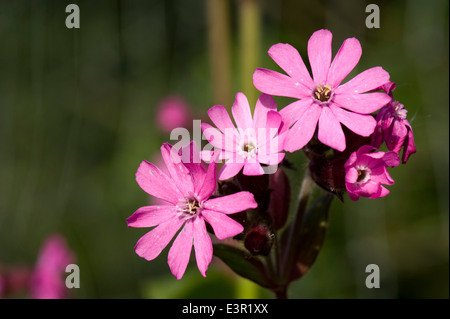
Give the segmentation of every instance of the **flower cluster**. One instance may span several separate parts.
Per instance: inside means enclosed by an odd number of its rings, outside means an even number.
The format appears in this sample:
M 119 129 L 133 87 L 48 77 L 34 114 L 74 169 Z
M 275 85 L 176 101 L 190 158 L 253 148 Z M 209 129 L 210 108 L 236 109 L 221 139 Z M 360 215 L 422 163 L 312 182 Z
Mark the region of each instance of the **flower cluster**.
M 388 72 L 377 66 L 364 71 L 343 84 L 345 79 L 356 66 L 362 54 L 360 42 L 354 38 L 346 39 L 334 58 L 332 58 L 332 33 L 327 30 L 318 30 L 309 38 L 307 50 L 311 73 L 297 50 L 289 44 L 275 44 L 267 52 L 286 74 L 260 68 L 254 70 L 253 79 L 255 87 L 262 92 L 256 103 L 253 112 L 244 93 L 237 93 L 231 109 L 232 119 L 225 106 L 215 105 L 207 111 L 212 124 L 202 123 L 201 128 L 211 147 L 203 150 L 194 142 L 179 149 L 165 142 L 160 149 L 165 166 L 160 168 L 146 161 L 142 162 L 136 173 L 136 181 L 144 191 L 159 199 L 158 205 L 141 207 L 127 219 L 128 227 L 156 227 L 140 238 L 135 247 L 136 254 L 148 260 L 156 258 L 175 236 L 176 237 L 168 253 L 168 263 L 174 276 L 179 280 L 186 270 L 193 246 L 199 271 L 204 277 L 213 254 L 212 233 L 219 240 L 230 238 L 240 239 L 251 254 L 267 255 L 270 251 L 274 232 L 286 224 L 290 191 L 289 180 L 281 167 L 287 165 L 286 152 L 295 152 L 302 149 L 309 160 L 309 174 L 318 185 L 341 198 L 346 191 L 352 201 L 363 197 L 376 198 L 386 196 L 390 191 L 382 185 L 392 185 L 394 181 L 386 169 L 400 164 L 399 153 L 403 150 L 401 162 L 405 163 L 416 150 L 411 125 L 406 119 L 406 111 L 403 105 L 393 99 L 394 84 Z M 273 96 L 293 97 L 293 102 L 279 110 Z M 387 151 L 379 149 L 386 143 Z

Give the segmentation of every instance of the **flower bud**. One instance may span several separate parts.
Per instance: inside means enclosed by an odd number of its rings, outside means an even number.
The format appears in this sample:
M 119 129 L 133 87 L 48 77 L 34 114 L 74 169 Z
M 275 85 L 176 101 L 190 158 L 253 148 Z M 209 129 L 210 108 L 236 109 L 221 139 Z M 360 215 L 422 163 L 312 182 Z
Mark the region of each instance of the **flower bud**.
M 247 250 L 253 255 L 262 255 L 267 256 L 270 252 L 273 242 L 274 235 L 272 230 L 266 223 L 259 221 L 252 225 L 247 232 L 244 240 L 244 244 Z
M 342 196 L 345 191 L 345 172 L 344 165 L 347 158 L 339 157 L 328 159 L 324 157 L 320 158 L 316 158 L 310 161 L 308 168 L 309 168 L 310 175 L 317 185 L 330 192 L 336 195 L 340 199 L 342 200 Z
M 270 201 L 269 206 L 269 214 L 271 218 L 272 222 L 272 226 L 275 230 L 279 229 L 285 225 L 288 216 L 290 200 L 290 185 L 288 177 L 280 166 L 277 171 L 273 174 L 269 176 Z

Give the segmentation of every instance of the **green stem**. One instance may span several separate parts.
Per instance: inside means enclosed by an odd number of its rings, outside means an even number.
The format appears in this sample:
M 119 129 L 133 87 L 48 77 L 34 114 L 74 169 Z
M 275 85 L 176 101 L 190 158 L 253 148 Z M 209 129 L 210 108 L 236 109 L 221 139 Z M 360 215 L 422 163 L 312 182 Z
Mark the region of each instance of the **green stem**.
M 282 258 L 280 267 L 281 275 L 281 284 L 287 284 L 294 260 L 295 255 L 296 255 L 294 250 L 297 245 L 298 237 L 302 224 L 307 205 L 313 188 L 314 183 L 312 179 L 308 173 L 307 173 L 302 183 L 299 195 L 298 202 L 297 210 L 293 220 L 289 228 L 288 238 L 286 244 L 284 251 L 283 260 Z

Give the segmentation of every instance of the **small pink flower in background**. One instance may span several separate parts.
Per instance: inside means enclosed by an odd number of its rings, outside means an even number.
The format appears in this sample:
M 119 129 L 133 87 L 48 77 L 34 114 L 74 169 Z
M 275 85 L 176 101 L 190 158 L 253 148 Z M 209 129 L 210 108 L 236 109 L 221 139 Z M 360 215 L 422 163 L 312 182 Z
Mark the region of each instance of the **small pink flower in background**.
M 185 100 L 179 97 L 175 96 L 169 96 L 164 99 L 159 103 L 157 111 L 157 124 L 161 131 L 165 133 L 170 133 L 174 129 L 180 127 L 188 127 L 193 124 L 191 123 L 192 117 L 189 106 Z
M 189 146 L 183 148 L 181 156 L 170 144 L 166 143 L 161 147 L 161 153 L 168 171 L 170 175 L 165 174 L 156 166 L 146 161 L 142 162 L 136 173 L 136 181 L 144 191 L 167 202 L 167 205 L 141 207 L 127 219 L 128 227 L 156 227 L 140 238 L 135 247 L 136 253 L 147 260 L 154 260 L 168 244 L 181 227 L 182 228 L 169 251 L 168 256 L 168 263 L 172 273 L 177 279 L 181 279 L 189 262 L 192 246 L 194 246 L 197 265 L 201 274 L 205 276 L 209 264 L 212 258 L 212 242 L 207 232 L 205 222 L 209 223 L 218 239 L 224 239 L 237 235 L 243 231 L 243 226 L 226 215 L 237 213 L 257 206 L 253 194 L 245 191 L 218 198 L 210 198 L 216 187 L 216 170 L 217 164 L 213 158 L 206 171 L 200 162 L 200 156 L 193 141 Z M 187 150 L 189 157 L 187 161 L 184 155 Z
M 357 201 L 360 196 L 367 197 L 372 199 L 386 196 L 390 192 L 382 184 L 390 185 L 394 184 L 394 181 L 389 174 L 386 167 L 394 167 L 399 165 L 399 157 L 397 153 L 393 152 L 373 152 L 376 148 L 368 145 L 364 145 L 355 152 L 352 153 L 344 166 L 345 168 L 345 183 L 350 199 Z
M 202 129 L 204 134 L 207 139 L 216 149 L 220 153 L 219 158 L 226 161 L 219 173 L 219 180 L 225 180 L 234 176 L 243 168 L 243 175 L 263 175 L 265 172 L 261 164 L 272 165 L 276 165 L 280 163 L 284 157 L 283 149 L 285 132 L 281 116 L 277 111 L 277 106 L 274 100 L 271 96 L 264 94 L 260 96 L 256 104 L 253 118 L 247 98 L 243 93 L 237 93 L 235 102 L 232 107 L 232 114 L 237 126 L 235 127 L 225 107 L 221 105 L 214 106 L 208 110 L 208 114 L 213 123 L 216 125 L 217 129 L 206 123 L 202 123 Z M 210 151 L 202 151 L 202 157 L 205 161 L 209 161 L 210 157 Z
M 31 298 L 40 299 L 61 299 L 66 297 L 67 288 L 65 285 L 65 281 L 64 276 L 67 265 L 72 264 L 75 259 L 73 254 L 68 247 L 63 237 L 59 235 L 54 235 L 46 239 L 41 248 L 35 267 L 31 276 L 30 291 Z
M 378 148 L 384 141 L 388 149 L 399 154 L 403 147 L 402 162 L 406 163 L 410 155 L 416 153 L 416 148 L 414 142 L 414 138 L 412 128 L 406 117 L 407 111 L 402 104 L 397 101 L 393 101 L 381 109 L 377 115 L 376 119 L 377 121 L 377 125 L 373 135 L 372 136 L 372 145 Z
M 253 78 L 255 87 L 263 93 L 300 99 L 283 108 L 280 112 L 286 125 L 290 127 L 285 140 L 285 150 L 292 152 L 303 148 L 312 138 L 318 124 L 318 139 L 324 144 L 339 151 L 345 150 L 346 146 L 345 136 L 341 126 L 342 124 L 358 135 L 367 136 L 373 133 L 376 123 L 373 117 L 369 114 L 376 111 L 389 102 L 391 98 L 388 94 L 381 92 L 374 92 L 366 93 L 386 84 L 389 80 L 389 73 L 379 67 L 375 67 L 362 72 L 346 83 L 341 85 L 345 77 L 352 71 L 359 61 L 362 51 L 359 41 L 354 38 L 346 39 L 333 60 L 331 47 L 332 35 L 329 30 L 319 30 L 312 35 L 308 43 L 308 55 L 311 66 L 313 78 L 312 79 L 298 51 L 290 45 L 281 43 L 273 45 L 268 52 L 272 58 L 288 75 L 265 69 L 256 69 Z

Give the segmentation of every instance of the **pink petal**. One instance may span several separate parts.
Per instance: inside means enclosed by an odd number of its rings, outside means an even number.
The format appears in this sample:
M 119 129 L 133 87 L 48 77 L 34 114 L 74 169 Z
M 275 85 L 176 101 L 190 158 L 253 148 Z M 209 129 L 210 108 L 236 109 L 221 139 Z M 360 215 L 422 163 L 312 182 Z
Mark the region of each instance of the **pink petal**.
M 252 176 L 263 175 L 264 173 L 264 171 L 261 165 L 257 162 L 246 162 L 243 169 L 243 174 L 248 176 Z
M 313 136 L 316 129 L 317 123 L 322 111 L 322 107 L 318 106 L 316 103 L 312 103 L 300 116 L 296 123 L 294 125 L 288 132 L 285 139 L 284 146 L 285 150 L 291 152 L 297 151 L 302 148 L 310 141 Z
M 205 162 L 210 162 L 212 157 L 215 152 L 212 150 L 203 150 L 200 152 L 202 160 Z
M 183 163 L 186 167 L 192 176 L 194 184 L 194 191 L 197 192 L 198 188 L 202 184 L 206 174 L 206 171 L 201 162 L 201 157 L 195 141 L 191 141 L 189 144 L 181 149 L 181 158 Z
M 138 228 L 141 227 L 152 227 L 160 224 L 173 217 L 177 213 L 178 209 L 176 206 L 160 205 L 162 206 L 145 206 L 140 208 L 134 212 L 131 216 L 127 218 L 127 223 L 128 227 L 134 227 Z
M 389 190 L 384 187 L 385 186 L 380 185 L 380 186 L 377 192 L 369 197 L 371 199 L 373 199 L 383 197 L 389 194 L 390 192 Z
M 327 30 L 320 30 L 315 32 L 310 38 L 308 42 L 308 55 L 311 67 L 314 80 L 315 84 L 323 84 L 326 82 L 327 76 L 331 61 L 332 51 L 331 53 L 332 33 Z
M 226 129 L 235 128 L 227 111 L 224 106 L 220 105 L 217 105 L 212 107 L 208 110 L 208 114 L 210 118 L 217 128 L 223 132 L 225 132 Z
M 322 143 L 331 147 L 332 148 L 342 152 L 346 147 L 345 135 L 344 134 L 341 125 L 332 112 L 328 107 L 323 107 L 319 120 L 318 138 Z
M 412 129 L 409 125 L 409 122 L 408 124 L 409 128 L 407 137 L 405 139 L 405 147 L 403 151 L 402 159 L 402 163 L 406 163 L 410 155 L 416 153 L 416 149 L 414 141 L 414 137 Z
M 277 109 L 277 105 L 275 101 L 272 96 L 266 94 L 262 94 L 257 100 L 254 113 L 253 124 L 254 129 L 256 130 L 259 128 L 265 128 L 266 123 L 267 119 L 267 112 L 272 111 L 270 110 L 276 111 Z
M 358 161 L 358 165 L 366 167 L 368 167 L 371 169 L 375 169 L 381 166 L 384 166 L 384 162 L 380 159 L 380 157 L 383 152 L 377 152 L 373 153 L 369 153 L 363 154 L 359 157 Z
M 262 154 L 258 153 L 258 161 L 263 164 L 270 165 L 276 165 L 280 163 L 283 159 L 285 157 L 285 153 L 278 153 L 266 154 Z
M 389 73 L 380 67 L 373 67 L 375 68 L 368 69 L 357 75 L 349 81 L 344 84 L 339 86 L 335 91 L 335 94 L 358 94 L 374 90 L 380 87 L 388 82 L 390 77 Z
M 354 112 L 362 114 L 369 114 L 376 111 L 391 101 L 392 98 L 388 95 L 384 93 L 378 92 L 373 93 L 357 94 L 334 94 L 334 102 L 340 107 L 342 107 Z
M 305 89 L 305 95 L 309 94 L 310 89 L 314 84 L 312 80 L 308 70 L 305 65 L 298 51 L 293 47 L 289 44 L 279 43 L 274 45 L 269 49 L 268 53 L 275 62 L 292 78 L 296 79 L 301 85 L 300 89 Z
M 227 214 L 231 214 L 240 212 L 249 209 L 253 209 L 257 207 L 257 204 L 252 193 L 246 191 L 242 191 L 237 193 L 216 198 L 210 199 L 204 202 L 203 207 L 206 209 Z
M 270 138 L 273 138 L 278 132 L 278 128 L 279 130 L 282 120 L 282 115 L 275 111 L 269 111 L 267 114 L 267 121 L 265 126 L 269 134 Z
M 383 184 L 390 185 L 394 184 L 394 180 L 392 178 L 389 174 L 385 166 L 381 166 L 374 169 L 372 169 L 370 175 L 373 180 Z
M 306 112 L 307 108 L 311 106 L 314 103 L 312 99 L 308 98 L 304 99 L 302 99 L 294 102 L 288 105 L 279 111 L 279 115 L 280 113 L 282 115 L 282 119 L 286 126 L 289 127 L 296 121 Z
M 398 153 L 394 152 L 386 152 L 382 158 L 386 166 L 391 167 L 399 166 L 400 162 Z
M 328 72 L 327 83 L 334 88 L 338 86 L 344 79 L 354 68 L 358 63 L 362 53 L 360 42 L 354 38 L 349 38 L 344 41 L 341 47 L 333 60 L 333 61 Z
M 162 223 L 158 226 L 152 230 L 147 233 L 139 239 L 135 247 L 135 251 L 139 256 L 144 258 L 149 261 L 155 259 L 168 244 L 185 221 L 185 219 L 177 217 L 174 217 Z
M 236 150 L 237 140 L 237 135 L 229 132 L 232 131 L 237 131 L 234 129 L 226 129 L 226 136 L 221 132 L 217 129 L 206 123 L 202 123 L 201 126 L 204 135 L 208 141 L 213 146 L 218 149 L 232 151 Z
M 182 278 L 187 267 L 189 261 L 193 243 L 193 227 L 192 218 L 185 223 L 185 225 L 176 238 L 173 243 L 169 251 L 168 256 L 168 264 L 172 273 L 178 280 Z
M 347 111 L 338 107 L 334 104 L 330 104 L 330 108 L 337 120 L 348 128 L 355 133 L 361 136 L 370 136 L 374 132 L 376 125 L 376 120 L 370 115 L 363 115 Z
M 359 195 L 358 195 L 355 193 L 353 193 L 349 191 L 348 194 L 349 194 L 349 198 L 353 201 L 357 201 L 359 199 Z
M 207 222 L 211 225 L 217 238 L 221 240 L 231 237 L 241 233 L 245 229 L 241 224 L 224 214 L 213 211 L 205 210 L 202 210 L 202 215 Z
M 356 153 L 357 157 L 359 157 L 363 154 L 370 153 L 375 150 L 376 150 L 376 148 L 370 145 L 363 145 L 358 149 Z
M 208 163 L 211 162 L 215 153 L 219 152 L 217 163 L 221 163 L 220 161 L 235 157 L 236 154 L 234 152 L 231 152 L 223 150 L 215 150 L 217 151 L 211 150 L 202 150 L 200 153 L 203 161 Z
M 280 136 L 279 134 L 280 127 L 277 127 L 282 125 L 280 113 L 271 114 L 268 118 L 267 128 L 259 128 L 257 137 L 258 149 L 258 154 L 268 154 L 280 152 L 284 149 L 284 142 L 285 136 L 287 132 L 283 132 Z
M 408 133 L 408 129 L 407 128 L 402 121 L 397 120 L 393 117 L 392 124 L 386 133 L 386 145 L 389 150 L 392 151 L 399 153 L 402 147 L 406 137 Z
M 358 173 L 357 169 L 353 168 L 351 168 L 347 170 L 346 169 L 345 180 L 348 183 L 356 183 L 358 178 Z
M 298 81 L 287 76 L 283 74 L 270 70 L 265 69 L 257 68 L 253 75 L 253 82 L 255 87 L 260 91 L 264 93 L 272 95 L 289 97 L 301 99 L 310 96 L 311 92 L 305 92 L 304 88 L 300 85 Z
M 380 185 L 380 183 L 373 180 L 369 180 L 369 181 L 361 185 L 359 193 L 360 197 L 361 196 L 372 198 L 377 198 L 375 197 L 371 197 L 373 196 L 380 192 L 381 183 Z
M 236 94 L 235 102 L 232 107 L 232 114 L 238 128 L 244 129 L 253 128 L 253 121 L 251 112 L 249 104 L 247 98 L 243 93 L 240 92 Z
M 196 259 L 198 268 L 201 274 L 206 278 L 206 272 L 210 263 L 212 259 L 213 253 L 213 248 L 211 240 L 207 232 L 205 223 L 202 218 L 196 217 L 193 222 L 194 242 L 194 246 Z
M 398 166 L 400 162 L 399 157 L 399 155 L 395 152 L 392 151 L 388 152 L 384 152 L 380 151 L 378 152 L 368 153 L 360 155 L 360 162 L 365 161 L 367 162 L 369 167 L 377 167 L 381 165 L 384 166 L 388 166 L 393 167 Z
M 351 153 L 349 157 L 344 166 L 346 168 L 350 168 L 355 166 L 358 156 L 357 158 L 357 152 L 352 152 L 354 153 Z
M 215 159 L 209 164 L 208 169 L 206 175 L 199 192 L 198 191 L 197 197 L 199 201 L 202 201 L 209 198 L 214 191 L 216 187 L 216 180 L 217 162 L 216 164 L 217 159 Z
M 161 147 L 161 153 L 167 168 L 171 176 L 177 187 L 184 196 L 185 197 L 193 193 L 194 187 L 191 174 L 184 164 L 183 164 L 179 155 L 176 149 L 172 147 L 169 143 L 164 143 Z
M 177 204 L 179 199 L 184 197 L 182 193 L 178 189 L 175 185 L 173 181 L 163 173 L 154 165 L 144 160 L 140 165 L 137 171 L 136 176 L 136 180 L 139 185 L 143 190 L 149 194 L 158 198 L 166 201 L 173 204 Z
M 219 172 L 218 177 L 219 180 L 224 180 L 228 179 L 237 175 L 244 165 L 244 161 L 240 162 L 236 162 L 236 160 L 230 159 L 223 165 L 223 166 Z

